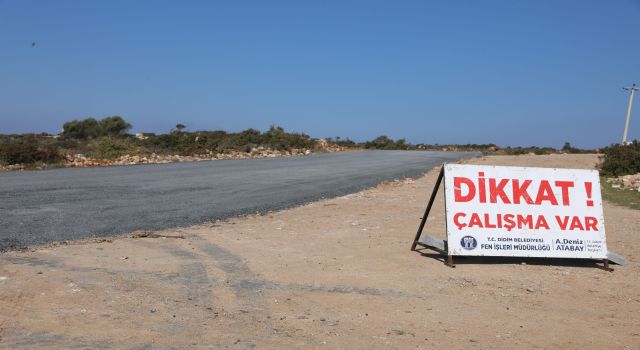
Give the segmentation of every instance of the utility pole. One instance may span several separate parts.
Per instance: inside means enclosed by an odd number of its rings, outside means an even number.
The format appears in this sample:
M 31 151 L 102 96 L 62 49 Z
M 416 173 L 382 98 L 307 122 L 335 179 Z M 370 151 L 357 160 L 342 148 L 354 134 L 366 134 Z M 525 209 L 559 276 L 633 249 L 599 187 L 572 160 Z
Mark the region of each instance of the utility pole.
M 633 101 L 634 93 L 640 89 L 638 88 L 637 88 L 635 82 L 632 86 L 628 87 L 624 87 L 623 89 L 627 91 L 630 91 L 630 95 L 628 104 L 628 108 L 626 117 L 626 121 L 623 135 L 622 140 L 622 145 L 625 145 L 627 142 L 627 137 L 629 124 Z

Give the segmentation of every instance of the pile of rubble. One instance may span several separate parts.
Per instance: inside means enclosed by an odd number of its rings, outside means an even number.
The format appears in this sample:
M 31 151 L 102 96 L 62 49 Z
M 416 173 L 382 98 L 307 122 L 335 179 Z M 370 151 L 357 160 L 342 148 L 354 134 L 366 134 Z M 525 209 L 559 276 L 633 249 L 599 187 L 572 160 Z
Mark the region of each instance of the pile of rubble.
M 324 152 L 339 152 L 347 150 L 347 148 L 338 145 L 333 143 L 329 143 L 327 140 L 323 139 L 318 139 L 317 141 L 316 139 L 318 149 Z
M 177 162 L 188 162 L 210 160 L 237 159 L 268 158 L 301 156 L 313 154 L 313 151 L 308 149 L 294 149 L 287 151 L 282 151 L 267 149 L 260 147 L 250 149 L 250 152 L 231 151 L 223 153 L 215 153 L 210 151 L 206 154 L 195 155 L 191 156 L 175 155 L 162 155 L 153 153 L 147 156 L 141 155 L 125 155 L 115 159 L 110 160 L 106 159 L 98 159 L 87 157 L 82 154 L 68 155 L 65 160 L 64 167 L 85 167 L 108 166 L 137 165 L 135 164 L 159 164 Z
M 24 170 L 25 168 L 26 167 L 22 164 L 20 164 L 4 165 L 0 164 L 0 171 L 13 171 Z
M 639 191 L 640 193 L 640 173 L 636 174 L 617 177 L 607 178 L 607 183 L 611 183 L 613 188 L 617 188 L 630 190 Z

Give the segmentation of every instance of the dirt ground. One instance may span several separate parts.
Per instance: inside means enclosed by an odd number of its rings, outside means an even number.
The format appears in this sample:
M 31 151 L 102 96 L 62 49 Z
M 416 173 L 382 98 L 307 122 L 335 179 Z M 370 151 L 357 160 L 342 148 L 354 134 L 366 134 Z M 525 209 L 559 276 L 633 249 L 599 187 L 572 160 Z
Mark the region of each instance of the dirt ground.
M 608 204 L 604 207 L 609 249 L 627 257 L 627 264 L 608 273 L 589 261 L 456 258 L 457 268 L 445 267 L 441 257 L 428 251 L 411 252 L 409 248 L 438 172 L 432 171 L 420 179 L 391 182 L 366 191 L 274 213 L 244 217 L 192 227 L 131 235 L 123 238 L 53 245 L 28 251 L 0 254 L 0 348 L 130 348 L 134 349 L 175 348 L 403 348 L 490 349 L 535 348 L 592 349 L 640 349 L 640 244 L 637 238 L 640 212 Z M 467 162 L 481 164 L 582 168 L 594 168 L 596 155 L 527 156 L 480 157 Z M 444 239 L 444 211 L 441 197 L 424 231 Z

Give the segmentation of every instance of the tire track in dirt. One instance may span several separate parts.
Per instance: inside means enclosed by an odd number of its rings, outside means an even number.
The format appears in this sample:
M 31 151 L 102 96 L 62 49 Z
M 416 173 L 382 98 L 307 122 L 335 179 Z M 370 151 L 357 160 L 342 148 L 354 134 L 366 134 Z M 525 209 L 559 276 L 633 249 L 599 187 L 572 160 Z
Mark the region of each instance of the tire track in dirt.
M 206 270 L 207 265 L 219 269 L 225 274 L 226 282 L 222 287 L 231 289 L 237 304 L 228 309 L 236 309 L 240 312 L 235 314 L 240 327 L 239 327 L 237 336 L 244 344 L 250 347 L 263 342 L 268 343 L 274 333 L 274 326 L 271 320 L 271 316 L 265 297 L 259 289 L 247 288 L 243 288 L 237 285 L 234 281 L 250 279 L 255 279 L 257 277 L 245 263 L 241 257 L 201 237 L 194 235 L 189 235 L 190 242 L 194 245 L 197 250 L 205 255 L 207 259 L 200 259 L 206 263 L 201 263 Z M 245 332 L 243 324 L 257 324 L 263 325 L 258 329 L 250 332 Z M 193 257 L 197 259 L 199 257 L 194 254 Z M 251 333 L 251 338 L 246 336 Z
M 177 273 L 164 273 L 148 271 L 124 270 L 117 270 L 98 267 L 87 267 L 69 266 L 57 260 L 47 259 L 25 256 L 3 256 L 0 260 L 8 261 L 10 263 L 20 265 L 25 265 L 33 267 L 41 267 L 54 270 L 59 270 L 69 272 L 92 273 L 100 273 L 112 276 L 116 276 L 129 277 L 139 279 L 145 278 L 158 280 L 162 282 L 171 282 L 180 277 Z
M 187 299 L 192 301 L 200 305 L 207 305 L 211 302 L 210 298 L 213 287 L 213 283 L 210 279 L 207 273 L 207 268 L 196 254 L 180 248 L 173 244 L 168 245 L 163 245 L 162 249 L 176 258 L 180 261 L 178 276 L 175 281 L 179 281 L 186 290 Z M 148 248 L 154 248 L 151 244 L 147 244 Z
M 403 298 L 423 298 L 424 296 L 412 294 L 399 290 L 339 285 L 318 285 L 311 283 L 286 283 L 262 279 L 250 268 L 242 257 L 194 233 L 185 232 L 185 240 L 166 240 L 153 236 L 133 239 L 132 243 L 145 250 L 166 252 L 157 256 L 169 263 L 164 272 L 162 265 L 150 265 L 155 271 L 145 270 L 145 265 L 112 265 L 104 261 L 97 266 L 86 265 L 82 266 L 68 264 L 60 257 L 43 257 L 23 255 L 3 256 L 0 262 L 27 266 L 39 270 L 43 269 L 67 273 L 75 279 L 97 281 L 106 278 L 120 277 L 137 283 L 139 291 L 160 297 L 157 303 L 148 300 L 142 309 L 147 309 L 179 306 L 180 310 L 172 311 L 187 317 L 170 318 L 162 324 L 147 325 L 165 339 L 191 339 L 198 344 L 211 344 L 244 348 L 278 344 L 288 346 L 296 346 L 290 339 L 304 340 L 306 344 L 315 344 L 314 334 L 300 334 L 299 329 L 276 316 L 266 301 L 277 293 L 298 293 L 315 292 Z M 4 324 L 10 328 L 10 337 L 0 341 L 3 346 L 20 348 L 72 346 L 96 348 L 118 346 L 118 341 L 100 338 L 94 339 L 90 336 L 72 337 L 61 334 L 42 332 L 29 333 L 18 325 Z M 149 345 L 148 339 L 129 339 L 129 344 L 144 347 Z M 168 289 L 161 288 L 165 284 L 172 287 Z M 143 322 L 154 322 L 150 319 Z
M 227 281 L 255 278 L 255 276 L 240 257 L 199 237 L 191 236 L 188 240 L 197 251 L 193 252 L 180 247 L 174 242 L 163 243 L 157 244 L 149 241 L 140 243 L 151 249 L 156 249 L 160 248 L 176 258 L 179 271 L 177 280 L 186 291 L 186 296 L 190 303 L 201 306 L 210 305 L 210 317 L 214 319 L 226 314 L 227 319 L 221 321 L 235 326 L 225 328 L 225 335 L 238 339 L 234 345 L 238 347 L 253 348 L 259 343 L 268 343 L 273 334 L 273 328 L 270 315 L 263 295 L 259 291 L 239 288 L 233 283 L 223 284 L 210 278 L 207 272 L 217 268 L 225 274 Z M 225 304 L 221 307 L 215 299 L 214 288 L 229 288 L 234 296 L 236 305 Z M 195 333 L 194 338 L 206 339 L 210 331 L 203 327 L 199 328 L 194 325 L 190 331 Z M 245 324 L 256 324 L 257 322 L 263 326 L 248 333 Z

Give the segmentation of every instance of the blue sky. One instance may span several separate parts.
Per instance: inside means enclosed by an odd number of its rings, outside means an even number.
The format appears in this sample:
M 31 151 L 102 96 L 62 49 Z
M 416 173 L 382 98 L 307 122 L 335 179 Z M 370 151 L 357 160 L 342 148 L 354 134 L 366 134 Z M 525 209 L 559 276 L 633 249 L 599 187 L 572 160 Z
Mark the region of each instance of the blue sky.
M 640 0 L 526 1 L 328 1 L 213 1 L 64 1 L 0 0 L 0 133 L 58 132 L 63 122 L 74 119 L 120 115 L 135 125 L 132 131 L 166 132 L 180 121 L 190 130 L 217 129 L 237 131 L 252 127 L 264 130 L 272 123 L 316 137 L 348 137 L 361 141 L 383 134 L 417 143 L 496 143 L 500 145 L 548 145 L 560 148 L 565 141 L 581 147 L 595 147 L 620 142 L 628 98 L 622 87 L 640 81 Z M 640 138 L 640 97 L 631 120 L 630 138 Z

